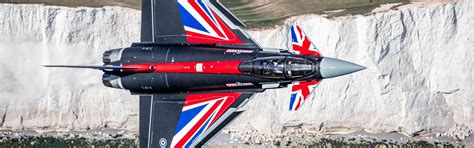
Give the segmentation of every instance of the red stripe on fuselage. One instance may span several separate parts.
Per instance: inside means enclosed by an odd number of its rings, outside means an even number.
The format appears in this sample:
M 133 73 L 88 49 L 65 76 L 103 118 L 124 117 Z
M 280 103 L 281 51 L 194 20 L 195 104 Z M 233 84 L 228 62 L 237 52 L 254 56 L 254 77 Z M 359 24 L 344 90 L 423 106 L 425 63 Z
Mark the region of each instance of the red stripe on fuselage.
M 140 67 L 136 69 L 123 69 L 123 72 L 150 72 L 173 73 L 194 73 L 217 74 L 242 74 L 238 67 L 242 60 L 234 60 L 232 61 L 218 61 L 196 62 L 177 62 L 155 63 L 131 64 L 124 64 L 121 66 L 125 66 Z M 154 67 L 153 70 L 149 67 Z

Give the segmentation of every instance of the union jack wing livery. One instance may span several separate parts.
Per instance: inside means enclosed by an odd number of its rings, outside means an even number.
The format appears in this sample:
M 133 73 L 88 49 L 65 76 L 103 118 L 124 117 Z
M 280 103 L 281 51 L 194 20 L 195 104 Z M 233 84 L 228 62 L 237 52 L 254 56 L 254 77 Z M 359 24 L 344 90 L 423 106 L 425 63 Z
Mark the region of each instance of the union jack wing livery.
M 188 42 L 193 43 L 209 43 L 232 44 L 238 44 L 243 43 L 222 20 L 210 7 L 201 0 L 178 0 L 178 6 L 182 19 L 184 27 Z
M 217 119 L 228 109 L 241 94 L 242 93 L 236 93 L 227 93 L 205 94 L 189 94 L 186 98 L 179 121 L 177 126 L 176 131 L 171 144 L 171 147 L 190 147 L 193 141 L 203 133 L 210 127 L 214 124 Z
M 311 92 L 313 90 L 316 88 L 320 81 L 321 80 L 312 80 L 314 81 L 302 82 L 294 82 L 291 87 L 292 92 L 291 95 L 289 109 L 291 111 L 295 111 L 299 109 L 303 104 L 306 100 L 308 96 Z
M 320 52 L 318 50 L 314 45 L 307 37 L 298 25 L 292 25 L 290 28 L 291 35 L 292 41 L 292 51 L 298 54 L 303 55 L 308 55 L 321 56 Z

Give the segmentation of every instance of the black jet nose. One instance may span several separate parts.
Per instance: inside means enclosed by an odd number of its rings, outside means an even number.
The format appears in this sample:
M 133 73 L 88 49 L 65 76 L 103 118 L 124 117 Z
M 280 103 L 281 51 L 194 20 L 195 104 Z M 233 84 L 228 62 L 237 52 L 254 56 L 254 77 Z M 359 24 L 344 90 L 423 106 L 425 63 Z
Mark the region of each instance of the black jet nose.
M 323 57 L 320 64 L 320 73 L 323 78 L 331 78 L 340 76 L 348 74 L 359 71 L 367 68 L 365 67 L 360 65 L 345 61 L 333 58 Z

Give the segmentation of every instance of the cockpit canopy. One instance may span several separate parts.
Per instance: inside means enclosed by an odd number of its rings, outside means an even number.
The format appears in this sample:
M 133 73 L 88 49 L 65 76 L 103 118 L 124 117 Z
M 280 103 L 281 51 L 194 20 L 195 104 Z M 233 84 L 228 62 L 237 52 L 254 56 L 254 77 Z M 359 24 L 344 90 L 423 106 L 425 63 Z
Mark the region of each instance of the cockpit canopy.
M 242 63 L 240 66 L 240 70 L 245 73 L 253 75 L 260 76 L 268 78 L 298 78 L 306 76 L 314 72 L 315 68 L 315 63 L 309 60 L 302 58 L 297 57 L 281 56 L 271 57 L 261 58 Z

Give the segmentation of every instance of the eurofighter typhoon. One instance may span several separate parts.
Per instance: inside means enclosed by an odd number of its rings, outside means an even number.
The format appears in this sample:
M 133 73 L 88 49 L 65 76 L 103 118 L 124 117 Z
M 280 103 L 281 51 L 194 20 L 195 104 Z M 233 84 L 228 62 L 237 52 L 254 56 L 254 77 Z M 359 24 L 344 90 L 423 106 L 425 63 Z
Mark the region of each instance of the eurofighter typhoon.
M 89 68 L 103 71 L 103 84 L 108 87 L 128 90 L 135 95 L 139 95 L 139 131 L 140 147 L 199 147 L 203 145 L 229 123 L 243 112 L 239 108 L 243 107 L 255 94 L 270 89 L 291 87 L 289 110 L 294 111 L 300 109 L 308 96 L 323 79 L 344 75 L 365 69 L 365 67 L 338 59 L 323 56 L 297 25 L 290 26 L 292 49 L 286 50 L 270 50 L 263 48 L 257 43 L 242 29 L 245 25 L 216 0 L 143 0 L 142 7 L 141 42 L 135 43 L 128 47 L 106 51 L 103 55 L 103 65 L 98 66 L 76 65 L 45 65 L 49 67 Z

